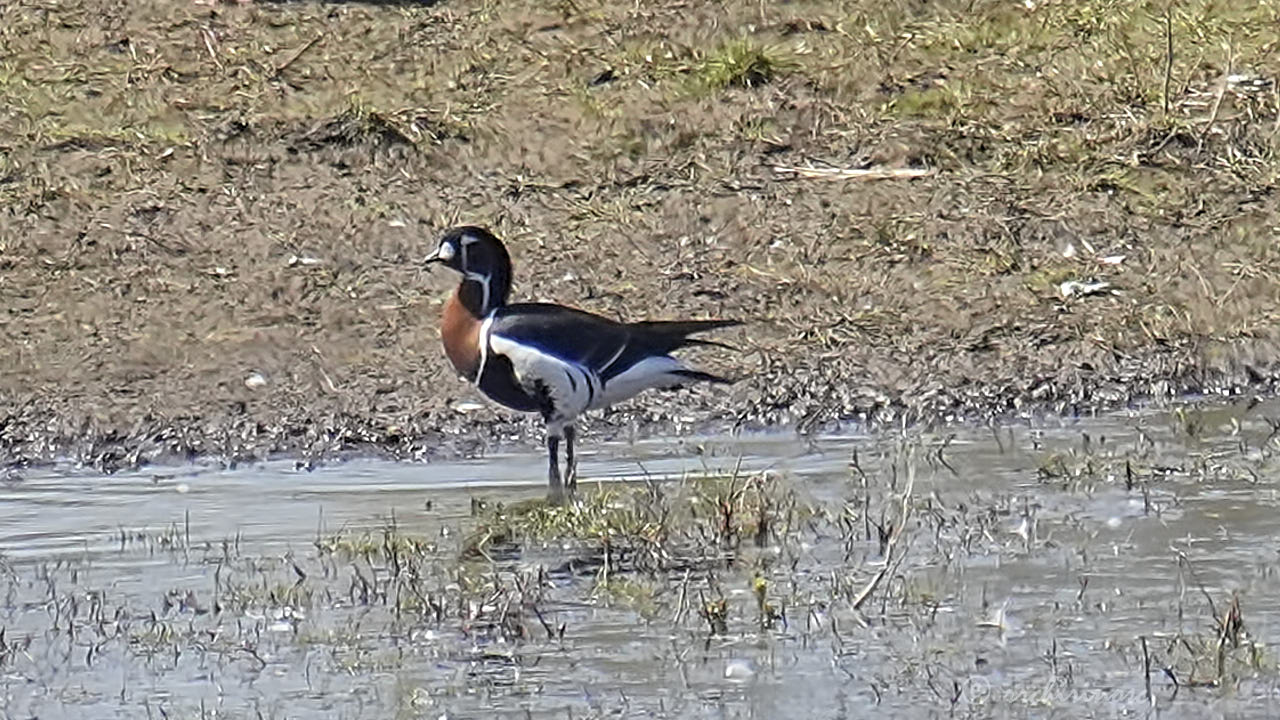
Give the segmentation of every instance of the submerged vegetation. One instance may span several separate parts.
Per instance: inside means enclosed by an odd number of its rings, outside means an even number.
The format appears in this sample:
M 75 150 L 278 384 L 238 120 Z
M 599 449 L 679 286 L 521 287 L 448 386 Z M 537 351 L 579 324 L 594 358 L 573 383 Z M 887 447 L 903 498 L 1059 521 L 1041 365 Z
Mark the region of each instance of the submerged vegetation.
M 1258 717 L 1280 681 L 1270 630 L 1276 577 L 1255 557 L 1255 533 L 1274 531 L 1269 496 L 1255 491 L 1275 483 L 1280 443 L 1271 405 L 1242 405 L 1093 421 L 1086 433 L 1019 426 L 841 443 L 814 440 L 808 459 L 845 454 L 845 468 L 815 473 L 737 468 L 621 483 L 584 483 L 577 505 L 548 506 L 531 490 L 433 493 L 431 510 L 330 528 L 291 523 L 284 551 L 262 552 L 260 541 L 201 539 L 184 519 L 158 531 L 121 530 L 87 542 L 83 557 L 0 565 L 0 672 L 39 682 L 88 709 L 151 707 L 164 716 L 252 717 L 266 698 L 277 698 L 276 717 L 335 707 L 349 717 L 426 714 L 432 717 L 519 712 L 599 716 L 637 711 L 656 717 L 719 717 L 728 712 L 775 713 L 782 707 L 876 712 L 1020 717 L 1030 713 L 1076 713 L 1099 702 L 1118 711 L 1198 714 L 1211 707 Z M 203 676 L 216 667 L 220 690 L 190 694 L 148 691 Z M 1222 512 L 1239 495 L 1261 506 L 1238 523 Z M 41 708 L 43 700 L 10 684 L 13 708 Z M 145 582 L 121 581 L 117 568 L 141 574 Z M 354 705 L 357 688 L 378 689 Z

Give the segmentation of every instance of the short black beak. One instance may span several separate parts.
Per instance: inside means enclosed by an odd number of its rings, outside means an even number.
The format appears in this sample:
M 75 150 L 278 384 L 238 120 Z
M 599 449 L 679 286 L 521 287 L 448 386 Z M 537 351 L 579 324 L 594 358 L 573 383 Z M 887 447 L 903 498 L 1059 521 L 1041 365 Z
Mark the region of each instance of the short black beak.
M 441 258 L 439 249 L 427 256 L 422 262 L 422 266 L 426 267 L 435 263 L 444 262 Z

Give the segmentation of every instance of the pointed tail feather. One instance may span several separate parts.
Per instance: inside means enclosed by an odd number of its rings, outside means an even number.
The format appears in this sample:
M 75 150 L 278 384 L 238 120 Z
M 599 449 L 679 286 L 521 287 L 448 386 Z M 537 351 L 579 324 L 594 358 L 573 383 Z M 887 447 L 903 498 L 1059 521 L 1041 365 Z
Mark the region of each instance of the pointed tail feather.
M 674 371 L 672 374 L 678 375 L 694 381 L 700 381 L 718 384 L 734 384 L 736 380 L 723 377 L 701 371 L 688 369 Z
M 741 325 L 742 321 L 721 319 L 705 320 L 657 321 L 643 321 L 630 324 L 629 327 L 640 335 L 649 339 L 656 349 L 664 353 L 690 345 L 714 346 L 735 349 L 717 341 L 689 338 L 688 335 L 710 331 L 716 329 Z
M 707 346 L 723 348 L 728 350 L 739 351 L 740 348 L 723 342 L 717 341 L 694 338 L 684 338 L 683 345 L 688 345 Z
M 706 320 L 652 321 L 644 321 L 632 323 L 631 326 L 643 332 L 655 332 L 663 335 L 678 336 L 682 337 L 715 329 L 741 325 L 742 321 L 729 319 L 710 319 Z

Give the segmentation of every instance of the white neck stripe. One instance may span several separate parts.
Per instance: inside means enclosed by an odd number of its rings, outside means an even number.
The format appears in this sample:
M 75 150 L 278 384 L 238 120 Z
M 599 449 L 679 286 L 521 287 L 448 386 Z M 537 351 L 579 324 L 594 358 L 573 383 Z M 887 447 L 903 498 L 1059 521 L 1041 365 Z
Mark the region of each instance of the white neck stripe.
M 478 311 L 481 313 L 487 313 L 490 309 L 490 298 L 491 294 L 490 281 L 491 279 L 489 275 L 463 270 L 464 279 L 479 283 L 482 288 L 482 304 Z

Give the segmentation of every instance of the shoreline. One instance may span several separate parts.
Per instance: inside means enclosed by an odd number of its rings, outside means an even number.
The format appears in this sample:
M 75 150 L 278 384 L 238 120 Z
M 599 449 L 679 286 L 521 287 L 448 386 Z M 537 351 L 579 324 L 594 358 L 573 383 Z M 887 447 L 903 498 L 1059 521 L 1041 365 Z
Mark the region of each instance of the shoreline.
M 12 474 L 28 468 L 54 466 L 64 461 L 105 473 L 208 462 L 234 467 L 243 462 L 292 461 L 301 469 L 358 458 L 419 462 L 482 456 L 491 447 L 534 449 L 541 445 L 541 426 L 534 418 L 487 405 L 467 412 L 446 409 L 450 421 L 430 428 L 431 418 L 388 426 L 371 417 L 329 415 L 325 420 L 307 422 L 297 419 L 307 413 L 266 418 L 249 415 L 223 419 L 189 418 L 168 421 L 156 418 L 134 422 L 128 427 L 96 428 L 88 434 L 68 437 L 55 429 L 85 424 L 44 415 L 27 404 L 28 412 L 0 417 L 0 464 Z M 1147 386 L 1177 389 L 1162 395 L 1131 392 L 1115 400 L 1123 385 L 1115 379 L 1094 389 L 1107 400 L 1086 405 L 1061 396 L 1049 399 L 1007 395 L 984 407 L 972 405 L 932 411 L 904 404 L 884 406 L 863 414 L 769 423 L 748 415 L 730 419 L 715 414 L 717 393 L 650 393 L 661 400 L 643 395 L 615 410 L 590 415 L 584 425 L 583 442 L 616 442 L 628 436 L 638 440 L 665 437 L 672 439 L 753 433 L 820 434 L 851 425 L 872 434 L 899 429 L 934 431 L 950 427 L 1008 424 L 1032 417 L 1066 419 L 1179 402 L 1227 402 L 1280 396 L 1280 367 L 1258 369 L 1251 366 L 1232 373 L 1208 374 L 1209 383 L 1191 384 L 1190 376 L 1207 377 L 1202 367 L 1178 381 L 1158 376 L 1146 378 Z M 680 395 L 690 396 L 699 402 L 691 408 L 683 406 Z M 991 388 L 972 388 L 971 397 L 989 392 Z M 686 415 L 680 422 L 671 419 L 677 412 Z

